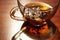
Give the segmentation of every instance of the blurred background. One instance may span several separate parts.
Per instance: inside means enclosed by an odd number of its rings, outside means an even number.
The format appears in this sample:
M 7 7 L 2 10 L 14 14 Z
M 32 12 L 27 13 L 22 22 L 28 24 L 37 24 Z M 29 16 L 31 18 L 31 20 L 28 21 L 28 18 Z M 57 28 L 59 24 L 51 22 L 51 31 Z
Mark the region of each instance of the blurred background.
M 11 40 L 12 36 L 18 31 L 19 31 L 19 30 L 23 23 L 23 21 L 17 21 L 10 18 L 10 11 L 13 7 L 17 6 L 17 1 L 15 0 L 0 0 L 0 40 Z M 51 20 L 57 27 L 58 31 L 56 33 L 50 40 L 53 40 L 51 39 L 56 40 L 60 40 L 60 5 L 55 15 Z

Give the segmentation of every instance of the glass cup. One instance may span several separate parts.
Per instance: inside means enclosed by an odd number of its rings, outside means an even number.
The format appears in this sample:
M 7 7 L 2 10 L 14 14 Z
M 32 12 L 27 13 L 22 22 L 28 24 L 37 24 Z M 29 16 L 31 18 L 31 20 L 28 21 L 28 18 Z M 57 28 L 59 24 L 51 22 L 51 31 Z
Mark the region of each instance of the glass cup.
M 42 25 L 46 24 L 46 21 L 48 25 L 50 23 L 50 25 L 51 27 L 51 24 L 54 25 L 52 23 L 48 22 L 49 20 L 50 22 L 50 20 L 55 14 L 60 3 L 60 0 L 17 0 L 17 2 L 18 6 L 14 7 L 11 11 L 10 13 L 10 17 L 15 20 L 22 21 L 24 21 L 28 23 L 26 24 L 27 23 L 23 23 L 27 25 L 27 26 L 32 26 L 30 24 L 35 25 L 33 26 L 38 26 L 36 28 L 41 26 Z M 12 39 L 13 40 L 18 40 L 16 39 L 21 40 L 22 40 L 19 36 L 23 33 L 21 32 L 25 32 L 23 31 L 27 28 L 26 27 L 22 27 L 22 29 L 15 34 Z M 15 16 L 15 14 L 17 11 L 21 11 L 19 12 L 21 13 L 23 17 L 19 17 Z M 41 37 L 42 39 L 41 40 L 46 40 L 44 39 L 45 37 L 43 39 L 41 35 Z M 41 38 L 37 39 L 38 40 L 40 40 L 40 39 Z M 29 23 L 29 25 L 27 24 Z M 29 40 L 28 38 L 27 40 Z M 34 40 L 36 40 L 35 38 Z M 18 13 L 17 12 L 17 14 L 18 14 Z M 53 27 L 54 27 L 55 26 L 53 26 Z M 33 27 L 31 27 L 31 28 L 32 28 Z M 52 28 L 52 30 L 53 30 L 53 29 Z M 51 32 L 52 32 L 52 31 L 51 30 Z M 49 34 L 50 34 L 50 33 L 49 32 Z
M 54 15 L 56 12 L 60 2 L 60 0 L 17 0 L 17 2 L 18 6 L 13 8 L 10 13 L 10 17 L 13 19 L 23 21 L 27 21 L 34 25 L 37 25 L 42 24 L 46 21 L 51 19 Z M 20 13 L 21 13 L 23 17 L 18 17 L 14 15 L 16 11 L 20 11 Z M 35 7 L 35 8 L 33 7 L 34 5 Z M 30 8 L 29 6 L 30 4 Z M 36 7 L 36 6 L 37 6 L 38 7 Z M 43 7 L 40 7 L 41 6 Z

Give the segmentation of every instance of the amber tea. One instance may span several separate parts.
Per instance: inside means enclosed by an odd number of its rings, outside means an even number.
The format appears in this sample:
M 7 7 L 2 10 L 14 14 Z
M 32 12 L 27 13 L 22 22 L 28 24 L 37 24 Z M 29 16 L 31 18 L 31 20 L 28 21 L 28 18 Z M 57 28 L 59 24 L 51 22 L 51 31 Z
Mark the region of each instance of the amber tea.
M 56 0 L 56 2 L 53 0 L 52 2 L 51 0 L 48 1 L 48 0 L 17 0 L 18 6 L 14 8 L 11 10 L 11 13 L 10 16 L 12 19 L 18 20 L 18 21 L 24 21 L 24 22 L 21 28 L 12 38 L 12 40 L 47 40 L 48 38 L 52 37 L 53 34 L 55 34 L 55 31 L 56 31 L 56 26 L 50 20 L 52 16 L 53 17 L 56 12 L 60 2 L 60 0 L 58 1 Z M 20 11 L 21 14 L 23 15 L 23 17 L 18 17 L 14 15 L 16 11 Z M 27 36 L 26 39 L 24 39 L 25 37 L 24 35 L 22 35 L 24 33 Z M 27 37 L 31 38 L 31 39 L 29 39 Z M 54 2 L 54 3 L 53 2 Z M 53 3 L 53 4 L 52 3 Z
M 51 14 L 52 14 L 53 8 L 53 7 L 48 4 L 41 2 L 36 2 L 32 3 L 29 3 L 24 6 L 28 8 L 24 8 L 23 14 L 24 16 L 27 20 L 28 21 L 33 24 L 43 24 L 43 22 L 47 20 L 47 18 L 48 20 Z

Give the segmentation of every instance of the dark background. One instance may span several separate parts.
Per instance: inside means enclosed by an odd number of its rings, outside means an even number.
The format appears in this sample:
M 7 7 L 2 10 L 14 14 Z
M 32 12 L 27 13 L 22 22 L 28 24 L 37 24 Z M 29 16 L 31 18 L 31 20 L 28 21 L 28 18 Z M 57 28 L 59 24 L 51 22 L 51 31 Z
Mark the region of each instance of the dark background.
M 19 30 L 19 27 L 15 27 L 17 26 L 21 26 L 19 25 L 19 21 L 14 21 L 16 20 L 11 19 L 9 13 L 10 15 L 10 11 L 13 7 L 17 6 L 17 4 L 16 0 L 0 0 L 0 40 L 11 40 L 12 36 Z M 56 40 L 60 40 L 60 5 L 58 9 L 58 10 L 55 15 L 51 20 L 57 27 L 58 31 L 56 33 L 50 40 L 53 40 L 51 39 Z M 18 29 L 17 31 L 15 30 Z M 15 24 L 16 26 L 14 26 Z M 15 28 L 15 29 L 14 30 L 14 28 Z M 14 33 L 14 31 L 15 31 L 15 32 Z

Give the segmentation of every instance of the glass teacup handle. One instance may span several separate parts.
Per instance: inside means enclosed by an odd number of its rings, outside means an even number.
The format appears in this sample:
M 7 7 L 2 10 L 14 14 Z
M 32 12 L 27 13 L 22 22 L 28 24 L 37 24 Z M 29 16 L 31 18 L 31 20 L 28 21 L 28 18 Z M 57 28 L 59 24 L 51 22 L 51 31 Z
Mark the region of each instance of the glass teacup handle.
M 23 17 L 19 17 L 15 16 L 15 13 L 18 11 L 20 11 L 17 5 L 16 7 L 12 8 L 12 10 L 10 12 L 10 17 L 15 20 L 21 21 L 25 21 L 27 20 Z

